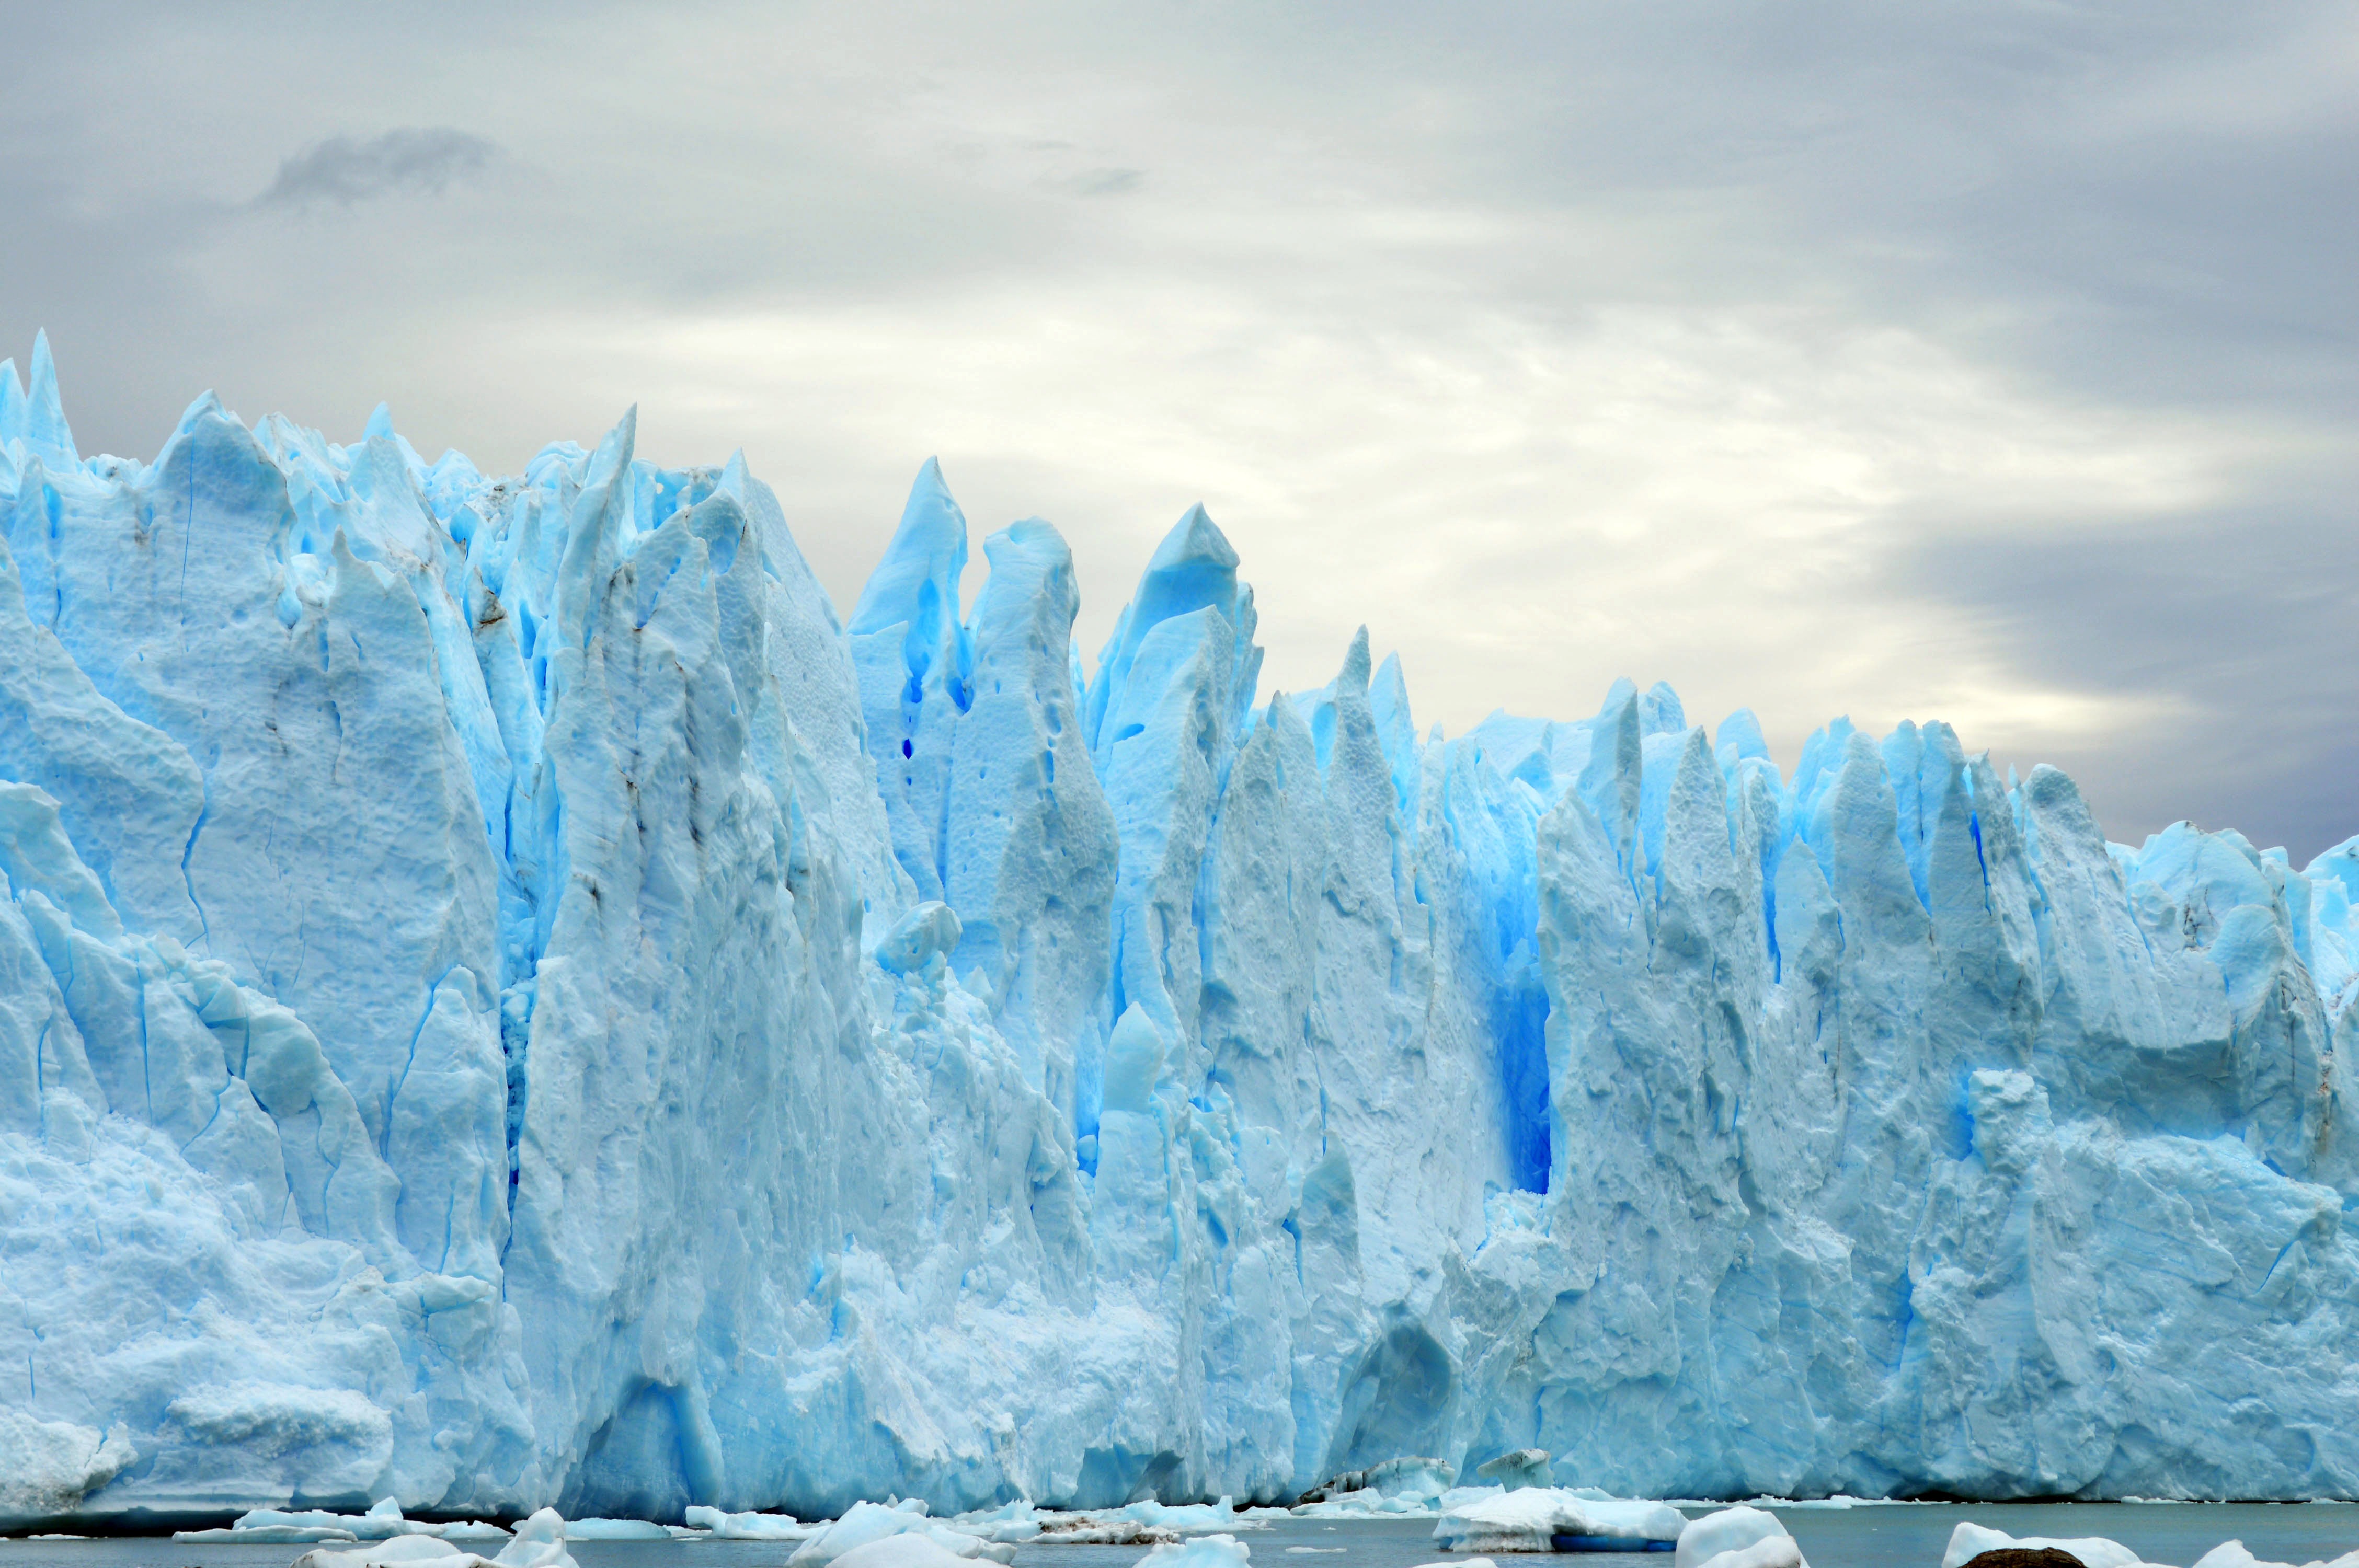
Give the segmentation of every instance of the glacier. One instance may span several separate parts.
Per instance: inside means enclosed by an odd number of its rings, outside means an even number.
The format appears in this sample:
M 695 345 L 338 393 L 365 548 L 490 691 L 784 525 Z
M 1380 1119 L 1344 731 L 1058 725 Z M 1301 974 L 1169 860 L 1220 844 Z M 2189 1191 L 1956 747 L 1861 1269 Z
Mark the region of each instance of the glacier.
M 1264 694 L 1254 598 L 1228 541 L 1200 508 L 1174 526 L 1085 676 L 1068 546 L 1037 518 L 989 535 L 980 596 L 962 601 L 968 524 L 931 462 L 848 620 L 804 564 L 777 499 L 743 463 L 669 470 L 636 458 L 629 415 L 592 450 L 560 442 L 506 479 L 414 451 L 381 408 L 353 445 L 199 398 L 150 463 L 78 453 L 45 340 L 0 407 L 0 1523 L 201 1524 L 261 1507 L 681 1519 L 690 1507 L 829 1516 L 897 1495 L 935 1509 L 1290 1498 L 1334 1475 L 1425 1455 L 1460 1470 L 1536 1447 L 1560 1484 L 1656 1496 L 2359 1497 L 2359 1130 L 2353 1127 L 2359 838 L 2309 863 L 2182 823 L 2134 848 L 2110 844 L 2064 773 L 2002 777 L 1940 721 L 1871 737 L 1837 719 L 1782 771 L 1748 713 L 1694 727 L 1669 687 L 1616 685 L 1593 716 L 1419 732 L 1399 665 L 1356 638 L 1322 690 Z

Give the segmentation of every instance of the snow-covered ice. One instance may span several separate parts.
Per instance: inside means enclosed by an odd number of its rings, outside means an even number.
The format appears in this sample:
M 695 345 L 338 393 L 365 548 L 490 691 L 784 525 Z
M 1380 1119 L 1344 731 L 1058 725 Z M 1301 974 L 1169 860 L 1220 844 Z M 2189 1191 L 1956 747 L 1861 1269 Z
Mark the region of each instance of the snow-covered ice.
M 1038 519 L 990 534 L 980 596 L 962 598 L 968 524 L 929 463 L 865 592 L 842 621 L 745 463 L 669 470 L 636 457 L 634 419 L 495 481 L 456 454 L 423 460 L 380 410 L 352 445 L 199 399 L 151 463 L 78 453 L 46 346 L 0 386 L 0 1520 L 16 1526 L 290 1509 L 682 1519 L 690 1507 L 825 1519 L 894 1495 L 959 1511 L 1234 1498 L 1267 1503 L 1398 1457 L 1438 1456 L 1462 1479 L 1518 1449 L 1542 1453 L 1522 1478 L 1636 1495 L 2359 1496 L 2359 1140 L 2354 1087 L 2359 838 L 2308 863 L 2192 826 L 2111 846 L 2063 773 L 2002 776 L 1938 721 L 1870 737 L 1838 719 L 1781 769 L 1747 713 L 1702 729 L 1667 687 L 1615 686 L 1592 717 L 1420 732 L 1400 666 L 1356 639 L 1319 691 L 1264 692 L 1254 595 L 1218 526 L 1192 509 L 1156 550 L 1105 647 L 1083 668 L 1071 554 Z

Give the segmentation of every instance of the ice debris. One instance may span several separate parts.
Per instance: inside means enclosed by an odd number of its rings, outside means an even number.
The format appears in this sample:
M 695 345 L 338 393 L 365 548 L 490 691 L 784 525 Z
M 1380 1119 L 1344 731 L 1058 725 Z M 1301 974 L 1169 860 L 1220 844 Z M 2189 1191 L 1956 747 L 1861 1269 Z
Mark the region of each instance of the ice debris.
M 375 1541 L 412 1535 L 447 1540 L 507 1541 L 511 1532 L 495 1523 L 477 1520 L 431 1522 L 406 1519 L 396 1498 L 383 1498 L 362 1514 L 346 1514 L 327 1510 L 252 1509 L 236 1519 L 230 1527 L 175 1531 L 173 1539 L 182 1541 L 263 1544 L 271 1543 Z M 577 1521 L 570 1530 L 603 1521 Z
M 323 1545 L 297 1558 L 292 1568 L 581 1568 L 567 1548 L 567 1523 L 554 1509 L 542 1509 L 518 1524 L 507 1543 L 490 1558 L 463 1551 L 440 1537 L 421 1534 L 397 1535 L 343 1549 Z
M 2309 862 L 2191 825 L 2112 847 L 2063 773 L 1996 771 L 1942 724 L 1824 728 L 1782 769 L 1749 714 L 1697 727 L 1669 687 L 1618 684 L 1589 718 L 1495 716 L 1453 739 L 1417 730 L 1401 666 L 1356 637 L 1318 691 L 1263 692 L 1255 598 L 1221 530 L 1193 508 L 1156 550 L 1100 656 L 1077 674 L 1071 552 L 1038 519 L 990 534 L 980 596 L 962 597 L 968 526 L 931 464 L 847 625 L 745 462 L 669 469 L 637 456 L 635 418 L 500 479 L 414 449 L 382 413 L 351 444 L 199 398 L 151 462 L 80 453 L 42 341 L 28 385 L 0 373 L 0 1223 L 16 1291 L 0 1336 L 0 1522 L 23 1526 L 314 1504 L 508 1518 L 533 1509 L 676 1522 L 693 1506 L 828 1517 L 896 1493 L 952 1515 L 1023 1497 L 1080 1511 L 1228 1496 L 1266 1504 L 1405 1455 L 1439 1455 L 1462 1476 L 1518 1449 L 1622 1495 L 2359 1496 L 2359 1177 L 2358 839 Z M 1382 1492 L 1313 1507 L 1434 1508 Z

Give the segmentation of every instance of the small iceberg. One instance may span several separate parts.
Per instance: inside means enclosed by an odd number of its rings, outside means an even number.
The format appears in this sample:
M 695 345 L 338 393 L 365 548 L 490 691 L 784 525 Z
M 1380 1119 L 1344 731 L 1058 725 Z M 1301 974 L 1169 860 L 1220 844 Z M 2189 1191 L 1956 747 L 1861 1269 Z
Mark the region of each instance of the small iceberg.
M 1003 1565 L 1014 1560 L 1016 1543 L 984 1539 L 982 1535 L 959 1528 L 954 1521 L 931 1519 L 924 1500 L 911 1498 L 889 1506 L 858 1501 L 834 1522 L 820 1527 L 786 1560 L 794 1568 L 825 1568 L 869 1544 L 905 1535 L 926 1538 L 951 1558 L 963 1559 L 983 1558 Z
M 1688 1522 L 1678 1538 L 1673 1568 L 1809 1568 L 1798 1546 L 1781 1521 L 1764 1509 L 1742 1506 L 1721 1509 Z
M 1283 1517 L 1282 1511 L 1260 1510 L 1262 1517 L 1239 1514 L 1231 1498 L 1223 1497 L 1212 1504 L 1168 1505 L 1147 1498 L 1119 1509 L 1067 1512 L 1042 1510 L 1035 1515 L 1040 1528 L 1035 1539 L 1045 1544 L 1160 1546 L 1194 1537 L 1266 1529 L 1269 1517 Z
M 265 1544 L 327 1544 L 385 1541 L 411 1535 L 445 1540 L 507 1541 L 510 1532 L 495 1523 L 474 1520 L 437 1523 L 408 1519 L 393 1498 L 382 1498 L 364 1514 L 349 1515 L 322 1510 L 253 1509 L 229 1526 L 174 1532 L 172 1540 L 184 1542 Z
M 684 1523 L 697 1539 L 803 1542 L 827 1528 L 826 1522 L 804 1523 L 787 1514 L 753 1511 L 731 1513 L 710 1506 L 693 1505 L 684 1509 Z
M 1559 1551 L 1672 1551 L 1689 1522 L 1676 1509 L 1658 1501 L 1614 1499 L 1560 1487 L 1526 1487 L 1451 1505 L 1448 1499 L 1433 1537 L 1446 1551 L 1478 1552 L 1546 1552 Z
M 669 1527 L 640 1519 L 594 1517 L 567 1521 L 566 1530 L 568 1541 L 614 1541 L 669 1540 L 674 1538 L 674 1532 Z
M 933 1534 L 906 1531 L 871 1541 L 847 1551 L 835 1561 L 844 1568 L 971 1568 L 970 1561 L 944 1547 Z
M 2292 1564 L 2274 1563 L 2257 1559 L 2239 1540 L 2232 1540 L 2216 1547 L 2197 1562 L 2193 1568 L 2297 1568 Z M 2359 1568 L 2359 1549 L 2332 1560 L 2313 1562 L 2300 1568 Z
M 1227 1533 L 1214 1533 L 1197 1536 L 1185 1541 L 1158 1545 L 1139 1561 L 1136 1568 L 1247 1568 L 1250 1548 Z

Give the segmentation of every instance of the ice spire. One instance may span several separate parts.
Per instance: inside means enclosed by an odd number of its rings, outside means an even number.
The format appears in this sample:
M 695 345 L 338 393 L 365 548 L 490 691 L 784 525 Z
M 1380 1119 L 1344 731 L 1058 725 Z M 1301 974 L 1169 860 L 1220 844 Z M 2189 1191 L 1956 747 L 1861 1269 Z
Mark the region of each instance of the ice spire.
M 1119 693 L 1144 638 L 1159 623 L 1209 607 L 1216 610 L 1232 629 L 1236 654 L 1227 721 L 1231 735 L 1240 730 L 1256 691 L 1263 652 L 1252 641 L 1256 624 L 1252 589 L 1237 580 L 1238 555 L 1201 503 L 1191 506 L 1159 545 L 1143 574 L 1136 596 L 1123 612 L 1103 653 L 1089 691 L 1082 724 L 1093 748 L 1102 749 L 1109 738 L 1101 733 L 1109 709 L 1119 705 Z
M 967 559 L 967 521 L 948 489 L 937 460 L 929 459 L 917 475 L 894 537 L 856 605 L 848 630 L 859 678 L 870 748 L 890 818 L 895 854 L 924 898 L 942 897 L 944 796 L 951 733 L 958 717 L 972 706 L 973 640 L 961 620 L 960 582 Z
M 51 351 L 45 331 L 38 332 L 30 363 L 30 381 L 23 437 L 28 449 L 53 469 L 78 467 L 81 462 L 62 407 Z
M 25 393 L 17 373 L 14 358 L 0 362 L 0 449 L 5 449 L 8 443 L 24 439 L 27 410 Z

